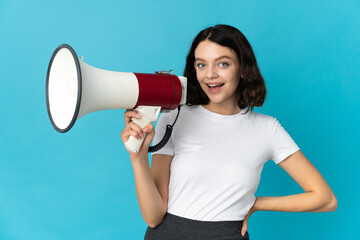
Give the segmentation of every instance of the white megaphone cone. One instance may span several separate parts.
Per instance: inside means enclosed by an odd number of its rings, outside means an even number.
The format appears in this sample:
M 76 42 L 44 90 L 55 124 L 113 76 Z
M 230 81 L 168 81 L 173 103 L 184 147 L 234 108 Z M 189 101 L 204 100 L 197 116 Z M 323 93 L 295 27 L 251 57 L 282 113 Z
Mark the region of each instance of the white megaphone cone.
M 50 120 L 53 126 L 58 132 L 65 133 L 71 129 L 77 119 L 89 113 L 102 110 L 111 109 L 136 109 L 142 118 L 132 120 L 142 128 L 150 122 L 156 121 L 161 110 L 171 110 L 175 109 L 180 105 L 186 103 L 186 89 L 187 81 L 185 77 L 180 77 L 170 74 L 151 74 L 118 72 L 99 69 L 88 65 L 78 58 L 75 52 L 69 45 L 63 44 L 54 51 L 49 64 L 46 83 L 46 95 L 47 107 Z M 125 144 L 129 151 L 138 152 L 144 138 L 138 140 L 131 136 Z

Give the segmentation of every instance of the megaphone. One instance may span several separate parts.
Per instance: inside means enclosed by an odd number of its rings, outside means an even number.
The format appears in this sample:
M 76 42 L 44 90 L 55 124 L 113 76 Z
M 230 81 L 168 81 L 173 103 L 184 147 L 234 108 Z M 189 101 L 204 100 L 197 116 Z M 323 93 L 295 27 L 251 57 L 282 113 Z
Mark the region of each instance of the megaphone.
M 83 116 L 92 112 L 109 109 L 136 109 L 141 117 L 140 119 L 131 119 L 143 129 L 150 122 L 156 121 L 160 112 L 174 110 L 179 106 L 186 103 L 186 97 L 187 81 L 186 77 L 178 76 L 174 75 L 169 72 L 161 71 L 154 74 L 109 71 L 93 67 L 85 63 L 82 58 L 78 58 L 73 48 L 66 44 L 61 44 L 53 53 L 48 66 L 46 82 L 46 101 L 48 114 L 53 127 L 60 133 L 64 133 L 70 130 L 76 121 Z M 138 152 L 144 138 L 138 139 L 131 136 L 125 144 L 126 148 L 133 152 Z

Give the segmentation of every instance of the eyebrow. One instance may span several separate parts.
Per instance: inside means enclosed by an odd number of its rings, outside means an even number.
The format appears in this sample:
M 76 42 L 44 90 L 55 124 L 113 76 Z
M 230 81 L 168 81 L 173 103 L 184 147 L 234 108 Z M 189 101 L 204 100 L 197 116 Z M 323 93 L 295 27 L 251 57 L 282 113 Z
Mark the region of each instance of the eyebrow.
M 228 56 L 224 55 L 225 56 L 221 56 L 215 59 L 215 61 L 216 61 L 223 58 L 227 58 L 231 60 L 234 60 Z M 195 58 L 195 61 L 206 61 L 203 59 L 199 58 Z

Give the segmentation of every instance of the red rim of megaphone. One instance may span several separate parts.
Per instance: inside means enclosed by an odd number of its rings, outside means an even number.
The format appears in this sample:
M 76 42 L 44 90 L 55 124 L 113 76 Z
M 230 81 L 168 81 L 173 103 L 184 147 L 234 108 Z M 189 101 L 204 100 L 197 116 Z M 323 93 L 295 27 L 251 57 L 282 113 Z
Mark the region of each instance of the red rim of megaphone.
M 72 47 L 67 44 L 63 44 L 59 46 L 58 46 L 52 55 L 51 59 L 50 60 L 47 72 L 46 85 L 46 98 L 47 110 L 49 118 L 55 130 L 61 133 L 64 133 L 70 130 L 74 124 L 78 116 L 80 108 L 81 101 L 82 87 L 82 81 L 80 65 L 77 55 Z M 77 80 L 78 84 L 77 99 L 74 114 L 70 123 L 66 128 L 62 129 L 57 126 L 54 121 L 52 117 L 50 109 L 49 94 L 49 77 L 52 64 L 54 59 L 59 51 L 60 50 L 64 48 L 67 48 L 71 53 L 74 59 L 77 71 Z

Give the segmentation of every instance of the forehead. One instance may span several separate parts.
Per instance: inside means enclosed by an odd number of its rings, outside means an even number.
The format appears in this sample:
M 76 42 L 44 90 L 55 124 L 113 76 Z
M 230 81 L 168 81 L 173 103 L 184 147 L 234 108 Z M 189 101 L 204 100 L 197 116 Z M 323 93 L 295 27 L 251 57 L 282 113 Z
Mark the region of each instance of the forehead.
M 226 56 L 229 57 L 234 60 L 238 60 L 236 54 L 233 50 L 229 48 L 208 40 L 203 40 L 205 41 L 200 42 L 195 50 L 194 55 L 195 53 L 195 58 L 200 58 L 204 60 L 212 60 L 222 56 Z

